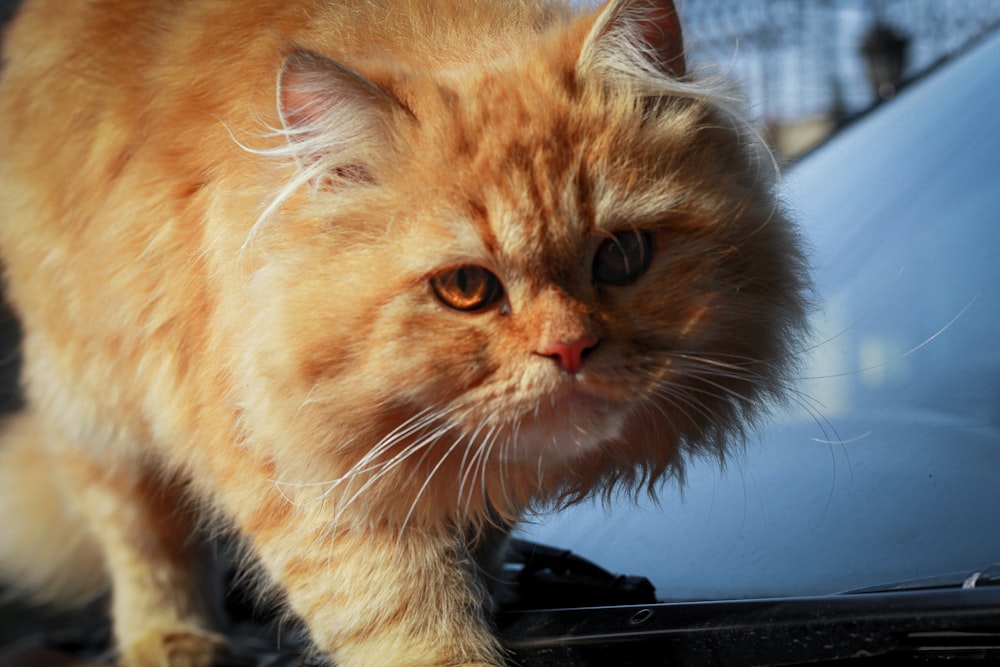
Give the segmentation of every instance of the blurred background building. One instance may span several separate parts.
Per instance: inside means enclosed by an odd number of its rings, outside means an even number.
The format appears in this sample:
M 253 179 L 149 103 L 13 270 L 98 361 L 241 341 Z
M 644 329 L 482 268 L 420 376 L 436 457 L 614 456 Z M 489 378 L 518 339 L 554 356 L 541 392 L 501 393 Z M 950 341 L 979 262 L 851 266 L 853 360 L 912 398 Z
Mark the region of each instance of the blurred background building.
M 881 100 L 891 97 L 900 86 L 975 42 L 990 31 L 1000 27 L 1000 0 L 676 0 L 682 23 L 691 66 L 717 70 L 739 82 L 756 123 L 780 154 L 793 159 L 821 141 L 833 130 Z

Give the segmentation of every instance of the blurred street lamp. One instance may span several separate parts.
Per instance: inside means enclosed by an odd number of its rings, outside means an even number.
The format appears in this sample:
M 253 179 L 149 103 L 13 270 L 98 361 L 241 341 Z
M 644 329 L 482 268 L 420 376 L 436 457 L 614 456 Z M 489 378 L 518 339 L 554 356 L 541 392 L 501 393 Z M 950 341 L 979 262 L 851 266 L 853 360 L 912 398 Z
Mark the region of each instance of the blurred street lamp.
M 882 100 L 888 99 L 894 96 L 902 80 L 905 69 L 909 39 L 885 24 L 876 23 L 869 31 L 862 44 L 861 50 L 866 62 L 870 82 L 877 97 Z

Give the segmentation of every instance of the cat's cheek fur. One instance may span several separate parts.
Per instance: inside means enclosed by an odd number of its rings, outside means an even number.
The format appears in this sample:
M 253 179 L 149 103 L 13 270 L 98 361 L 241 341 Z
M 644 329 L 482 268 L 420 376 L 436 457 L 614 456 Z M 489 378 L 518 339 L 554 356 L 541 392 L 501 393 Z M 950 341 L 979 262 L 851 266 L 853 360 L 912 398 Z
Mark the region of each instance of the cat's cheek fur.
M 372 272 L 372 278 L 351 283 L 302 275 L 294 264 L 279 262 L 261 268 L 251 282 L 251 316 L 246 325 L 238 366 L 244 374 L 237 399 L 242 408 L 247 441 L 273 458 L 276 480 L 283 492 L 303 503 L 327 495 L 332 499 L 350 496 L 385 459 L 422 445 L 420 440 L 452 423 L 456 424 L 446 441 L 428 447 L 385 472 L 400 483 L 390 484 L 388 478 L 370 491 L 371 499 L 356 504 L 344 517 L 365 515 L 385 490 L 398 500 L 382 511 L 388 518 L 397 505 L 400 521 L 420 495 L 427 505 L 450 504 L 445 513 L 453 513 L 457 500 L 444 500 L 413 481 L 424 477 L 456 439 L 469 432 L 451 403 L 493 371 L 489 336 L 483 331 L 482 320 L 448 312 L 424 286 L 398 277 L 406 273 L 386 256 L 380 261 L 360 262 Z M 381 344 L 361 347 L 353 343 L 363 331 L 365 340 L 379 340 Z M 451 468 L 440 471 L 440 488 L 446 491 Z M 356 484 L 344 483 L 336 490 L 336 483 L 359 472 Z M 461 365 L 448 362 L 456 357 L 465 360 Z

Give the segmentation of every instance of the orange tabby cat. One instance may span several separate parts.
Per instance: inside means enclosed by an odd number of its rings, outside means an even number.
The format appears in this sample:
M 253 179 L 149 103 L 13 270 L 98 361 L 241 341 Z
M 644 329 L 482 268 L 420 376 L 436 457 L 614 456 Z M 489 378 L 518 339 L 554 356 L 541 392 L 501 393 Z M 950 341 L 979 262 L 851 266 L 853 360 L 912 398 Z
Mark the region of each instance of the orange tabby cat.
M 0 572 L 40 600 L 80 600 L 109 585 L 123 665 L 206 665 L 221 654 L 191 537 L 194 518 L 235 529 L 321 649 L 343 667 L 503 664 L 502 650 L 491 633 L 471 552 L 478 532 L 489 522 L 511 522 L 526 510 L 617 488 L 638 490 L 675 471 L 685 451 L 718 449 L 756 415 L 762 399 L 777 396 L 802 322 L 805 281 L 796 234 L 775 204 L 772 171 L 727 103 L 686 72 L 677 17 L 669 0 L 614 0 L 598 11 L 581 11 L 557 0 L 132 0 L 28 0 L 6 37 L 0 102 L 0 245 L 10 299 L 25 328 L 23 381 L 30 407 L 6 422 L 0 447 Z

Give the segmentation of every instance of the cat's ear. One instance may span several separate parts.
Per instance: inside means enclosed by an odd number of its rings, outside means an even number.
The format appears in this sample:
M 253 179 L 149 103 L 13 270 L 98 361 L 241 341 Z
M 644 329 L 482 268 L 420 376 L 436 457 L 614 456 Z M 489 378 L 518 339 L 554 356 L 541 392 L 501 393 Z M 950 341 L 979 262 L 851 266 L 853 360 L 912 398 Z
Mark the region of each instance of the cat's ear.
M 401 107 L 395 98 L 356 72 L 326 57 L 306 51 L 299 51 L 287 57 L 279 73 L 277 91 L 279 116 L 293 156 L 300 167 L 317 171 L 310 180 L 316 188 L 331 189 L 343 184 L 374 181 L 369 160 L 388 142 L 388 127 L 393 116 Z
M 686 68 L 680 24 L 673 0 L 610 0 L 599 15 L 584 43 L 577 64 L 578 71 L 600 71 L 611 75 L 668 77 L 675 78 L 683 76 Z

